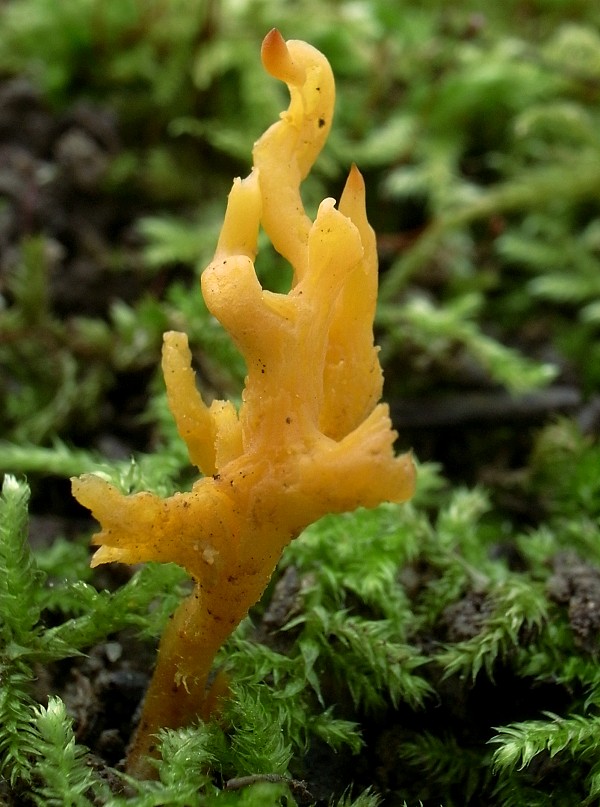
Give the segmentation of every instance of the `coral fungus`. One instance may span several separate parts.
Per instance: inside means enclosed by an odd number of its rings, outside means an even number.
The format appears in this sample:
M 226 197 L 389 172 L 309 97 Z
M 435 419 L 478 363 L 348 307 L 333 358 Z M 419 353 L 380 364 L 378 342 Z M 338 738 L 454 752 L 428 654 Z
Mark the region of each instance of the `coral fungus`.
M 307 526 L 325 514 L 409 499 L 414 489 L 414 469 L 410 455 L 395 456 L 388 407 L 379 402 L 382 390 L 382 374 L 373 340 L 373 321 L 377 292 L 377 264 L 374 234 L 366 219 L 363 180 L 353 166 L 337 209 L 333 199 L 323 200 L 313 223 L 305 213 L 299 188 L 327 138 L 333 116 L 334 84 L 329 64 L 322 54 L 302 41 L 285 41 L 275 29 L 263 40 L 262 59 L 267 72 L 289 85 L 291 105 L 255 144 L 253 170 L 246 179 L 234 182 L 214 259 L 202 274 L 202 291 L 208 308 L 229 332 L 246 360 L 248 373 L 239 413 L 231 402 L 215 401 L 207 408 L 197 390 L 186 335 L 169 331 L 164 337 L 163 370 L 171 410 L 192 461 L 203 473 L 191 490 L 163 499 L 146 491 L 126 496 L 95 474 L 73 480 L 74 494 L 101 523 L 93 565 L 108 562 L 173 561 L 186 568 L 194 582 L 193 591 L 176 611 L 161 640 L 157 664 L 129 761 L 130 772 L 148 775 L 145 757 L 153 752 L 154 734 L 163 726 L 176 727 L 209 713 L 212 696 L 206 685 L 216 652 L 264 591 L 285 546 Z M 260 225 L 294 271 L 292 287 L 286 295 L 262 289 L 253 265 Z

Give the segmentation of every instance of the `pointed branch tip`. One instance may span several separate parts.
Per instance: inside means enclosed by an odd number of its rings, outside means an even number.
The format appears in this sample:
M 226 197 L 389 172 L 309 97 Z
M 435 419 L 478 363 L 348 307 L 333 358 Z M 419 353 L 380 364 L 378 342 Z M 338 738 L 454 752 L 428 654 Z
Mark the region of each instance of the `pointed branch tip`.
M 277 28 L 273 28 L 264 38 L 261 49 L 261 60 L 266 71 L 272 76 L 289 84 L 298 86 L 304 83 L 305 73 L 303 68 L 296 64 L 292 58 L 285 40 Z

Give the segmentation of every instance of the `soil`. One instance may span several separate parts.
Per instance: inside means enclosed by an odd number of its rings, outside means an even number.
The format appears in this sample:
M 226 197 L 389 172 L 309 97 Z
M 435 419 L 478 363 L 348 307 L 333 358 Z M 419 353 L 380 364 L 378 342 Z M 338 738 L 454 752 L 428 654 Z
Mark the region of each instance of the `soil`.
M 81 101 L 60 115 L 52 112 L 36 89 L 25 78 L 12 78 L 0 83 L 0 194 L 4 203 L 0 217 L 0 281 L 4 287 L 20 256 L 20 243 L 35 234 L 44 238 L 50 263 L 50 305 L 57 315 L 64 318 L 74 315 L 105 315 L 110 302 L 118 298 L 130 302 L 138 298 L 144 288 L 134 269 L 140 266 L 139 251 L 140 241 L 134 226 L 135 220 L 145 210 L 139 199 L 117 197 L 106 189 L 103 184 L 111 161 L 120 154 L 121 146 L 116 118 L 109 109 Z M 116 246 L 123 256 L 124 271 L 110 273 L 110 258 Z

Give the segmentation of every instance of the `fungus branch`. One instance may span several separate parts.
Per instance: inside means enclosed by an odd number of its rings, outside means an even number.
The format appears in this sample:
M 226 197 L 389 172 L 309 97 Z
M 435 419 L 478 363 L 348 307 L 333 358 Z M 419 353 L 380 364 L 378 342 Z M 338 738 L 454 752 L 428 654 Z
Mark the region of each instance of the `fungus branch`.
M 180 605 L 161 640 L 157 664 L 129 761 L 129 771 L 142 777 L 151 773 L 145 757 L 153 752 L 154 736 L 161 726 L 177 727 L 210 713 L 223 681 L 206 690 L 215 653 L 262 594 L 285 546 L 311 523 L 324 515 L 411 497 L 415 472 L 409 455 L 395 456 L 388 406 L 380 403 L 382 377 L 372 333 L 377 284 L 376 239 L 366 219 L 364 185 L 357 168 L 352 168 L 338 208 L 332 198 L 322 201 L 314 223 L 305 215 L 299 187 L 324 144 L 333 117 L 334 83 L 326 57 L 304 42 L 285 41 L 273 30 L 263 42 L 262 58 L 268 72 L 289 84 L 291 106 L 254 146 L 254 171 L 245 179 L 234 182 L 214 260 L 202 274 L 202 292 L 210 310 L 232 336 L 247 363 L 248 373 L 239 414 L 230 402 L 217 401 L 207 408 L 196 389 L 186 335 L 170 332 L 164 336 L 163 370 L 171 411 L 194 464 L 204 473 L 189 491 L 164 499 L 147 492 L 126 496 L 98 476 L 89 475 L 73 480 L 74 494 L 101 522 L 93 564 L 109 562 L 173 561 L 186 568 L 195 583 L 192 594 Z M 294 269 L 294 281 L 288 295 L 263 291 L 254 269 L 259 224 Z

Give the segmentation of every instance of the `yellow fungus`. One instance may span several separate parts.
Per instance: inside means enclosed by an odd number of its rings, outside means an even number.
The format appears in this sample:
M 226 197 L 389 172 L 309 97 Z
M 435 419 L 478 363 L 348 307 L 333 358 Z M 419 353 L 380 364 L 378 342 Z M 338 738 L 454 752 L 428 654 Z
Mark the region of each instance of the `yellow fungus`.
M 381 403 L 382 374 L 372 336 L 377 292 L 377 260 L 374 234 L 366 219 L 364 182 L 356 167 L 352 167 L 337 209 L 333 198 L 322 201 L 314 222 L 305 214 L 299 188 L 324 144 L 332 122 L 335 92 L 332 72 L 326 57 L 305 42 L 284 40 L 275 29 L 263 41 L 262 60 L 268 73 L 288 83 L 290 106 L 254 145 L 252 171 L 246 179 L 234 181 L 214 259 L 202 275 L 202 293 L 209 309 L 231 335 L 246 361 L 248 372 L 239 413 L 231 402 L 216 401 L 207 407 L 196 388 L 186 335 L 173 332 L 165 333 L 162 364 L 169 405 L 192 461 L 203 474 L 189 491 L 164 499 L 146 492 L 125 496 L 98 475 L 87 475 L 73 480 L 73 493 L 101 523 L 93 565 L 114 561 L 129 563 L 159 561 L 179 563 L 195 581 L 192 594 L 178 607 L 161 640 L 156 668 L 145 701 L 142 717 L 128 760 L 129 773 L 140 776 L 152 775 L 146 758 L 153 753 L 155 733 L 162 727 L 177 727 L 210 713 L 217 693 L 223 693 L 223 679 L 206 689 L 215 653 L 263 592 L 286 545 L 311 523 L 325 514 L 409 499 L 414 489 L 414 467 L 410 455 L 394 455 L 394 437 L 387 405 Z M 293 285 L 286 295 L 263 290 L 254 269 L 259 225 L 294 269 Z

